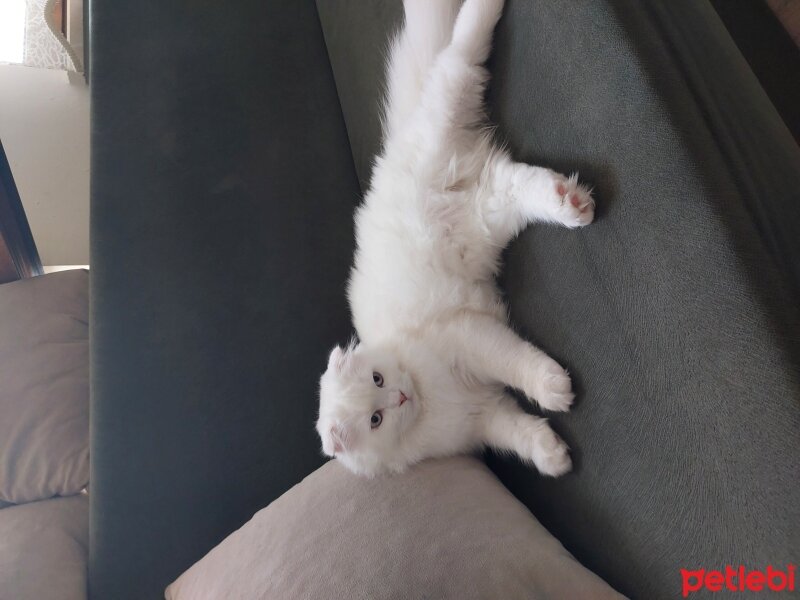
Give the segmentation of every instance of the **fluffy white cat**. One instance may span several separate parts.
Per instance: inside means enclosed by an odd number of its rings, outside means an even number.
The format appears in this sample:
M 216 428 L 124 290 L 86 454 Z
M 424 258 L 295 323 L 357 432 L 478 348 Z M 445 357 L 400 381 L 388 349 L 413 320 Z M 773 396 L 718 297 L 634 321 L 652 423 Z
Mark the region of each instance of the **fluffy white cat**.
M 570 227 L 587 226 L 594 218 L 594 203 L 589 192 L 572 179 L 544 168 L 513 162 L 508 153 L 494 143 L 484 112 L 483 95 L 489 72 L 482 66 L 490 51 L 492 34 L 504 4 L 498 0 L 404 0 L 405 24 L 393 43 L 389 61 L 383 149 L 375 164 L 369 191 L 355 215 L 357 249 L 347 292 L 359 342 L 333 349 L 320 384 L 320 407 L 317 428 L 325 455 L 334 456 L 355 473 L 369 475 L 399 471 L 423 459 L 473 451 L 489 446 L 533 463 L 543 475 L 558 476 L 572 468 L 567 447 L 543 418 L 526 414 L 505 387 L 518 388 L 546 410 L 568 411 L 573 399 L 569 376 L 559 364 L 509 329 L 507 313 L 495 282 L 502 250 L 528 223 L 546 221 Z

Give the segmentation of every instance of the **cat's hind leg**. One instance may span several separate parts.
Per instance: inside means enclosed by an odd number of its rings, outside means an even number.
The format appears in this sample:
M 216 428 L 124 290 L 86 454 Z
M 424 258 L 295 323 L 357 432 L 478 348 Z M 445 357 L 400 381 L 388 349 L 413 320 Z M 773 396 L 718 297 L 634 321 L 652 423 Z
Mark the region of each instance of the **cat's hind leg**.
M 417 108 L 410 116 L 402 135 L 387 146 L 403 149 L 412 148 L 413 161 L 419 171 L 436 173 L 452 170 L 453 158 L 464 154 L 475 154 L 474 145 L 480 141 L 481 132 L 485 125 L 483 94 L 489 75 L 483 64 L 490 53 L 493 30 L 502 12 L 503 0 L 465 0 L 456 19 L 450 43 L 439 52 L 424 83 Z M 448 179 L 448 186 L 461 179 L 458 173 Z M 463 167 L 454 170 L 464 171 Z
M 450 49 L 469 65 L 481 65 L 486 61 L 491 50 L 491 44 L 494 28 L 502 13 L 505 0 L 465 0 L 458 14 L 453 33 Z
M 504 0 L 465 0 L 458 13 L 450 42 L 438 55 L 422 93 L 422 111 L 425 118 L 420 119 L 436 129 L 445 128 L 460 128 L 482 126 L 484 122 L 483 95 L 489 76 L 483 65 L 489 56 L 494 29 L 502 13 Z
M 504 152 L 498 151 L 487 166 L 482 202 L 485 221 L 496 242 L 504 246 L 526 226 L 534 222 L 553 222 L 572 228 L 585 226 L 593 221 L 595 203 L 589 190 L 578 182 L 576 176 L 568 177 L 548 169 L 515 162 Z
M 483 429 L 484 442 L 489 446 L 501 451 L 511 452 L 519 456 L 524 462 L 532 462 L 542 474 L 554 477 L 562 475 L 570 470 L 572 465 L 567 445 L 552 429 L 546 419 L 527 414 L 517 405 L 513 398 L 503 396 L 494 408 L 484 416 Z
M 440 51 L 451 42 L 453 28 L 460 4 L 460 0 L 405 0 L 403 4 L 404 8 L 404 25 L 391 43 L 387 68 L 387 91 L 384 110 L 386 136 L 390 137 L 405 126 L 409 116 L 418 106 L 422 89 L 430 69 Z

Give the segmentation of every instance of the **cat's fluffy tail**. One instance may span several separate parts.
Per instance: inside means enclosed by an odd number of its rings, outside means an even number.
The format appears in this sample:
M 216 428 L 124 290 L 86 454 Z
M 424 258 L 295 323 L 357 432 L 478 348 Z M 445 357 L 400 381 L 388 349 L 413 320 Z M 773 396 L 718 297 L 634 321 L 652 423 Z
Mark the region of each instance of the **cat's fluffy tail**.
M 387 69 L 387 90 L 384 111 L 384 139 L 390 138 L 394 132 L 401 128 L 408 117 L 418 104 L 422 87 L 429 70 L 437 55 L 451 40 L 455 21 L 462 0 L 404 0 L 405 23 L 403 27 L 394 38 L 391 44 Z

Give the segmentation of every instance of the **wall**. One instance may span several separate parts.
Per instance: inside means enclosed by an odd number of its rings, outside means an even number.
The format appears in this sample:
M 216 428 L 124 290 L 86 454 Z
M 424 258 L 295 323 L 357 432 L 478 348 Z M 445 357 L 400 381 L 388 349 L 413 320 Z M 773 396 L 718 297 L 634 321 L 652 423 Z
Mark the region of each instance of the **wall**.
M 7 155 L 43 265 L 87 264 L 89 260 L 89 90 L 81 78 L 71 83 L 66 72 L 5 64 L 0 64 L 0 137 Z

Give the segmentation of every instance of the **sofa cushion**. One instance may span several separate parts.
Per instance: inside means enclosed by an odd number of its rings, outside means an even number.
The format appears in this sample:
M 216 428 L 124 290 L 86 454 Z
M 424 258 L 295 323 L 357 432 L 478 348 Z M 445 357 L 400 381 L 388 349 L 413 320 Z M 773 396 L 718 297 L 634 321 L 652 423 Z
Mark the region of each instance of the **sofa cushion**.
M 0 509 L 0 598 L 12 600 L 86 600 L 88 540 L 89 534 L 89 502 L 87 494 L 80 494 L 65 498 L 56 498 Z
M 225 598 L 326 600 L 340 598 L 380 600 L 418 598 L 465 600 L 474 598 L 505 599 L 622 598 L 599 578 L 579 564 L 493 476 L 483 463 L 467 456 L 425 462 L 400 475 L 375 479 L 357 477 L 332 460 L 261 511 L 167 588 L 167 600 L 196 600 Z
M 89 438 L 88 272 L 82 270 L 71 270 L 0 285 L 0 423 L 0 500 L 17 504 L 62 495 L 76 494 L 87 485 L 89 474 Z

